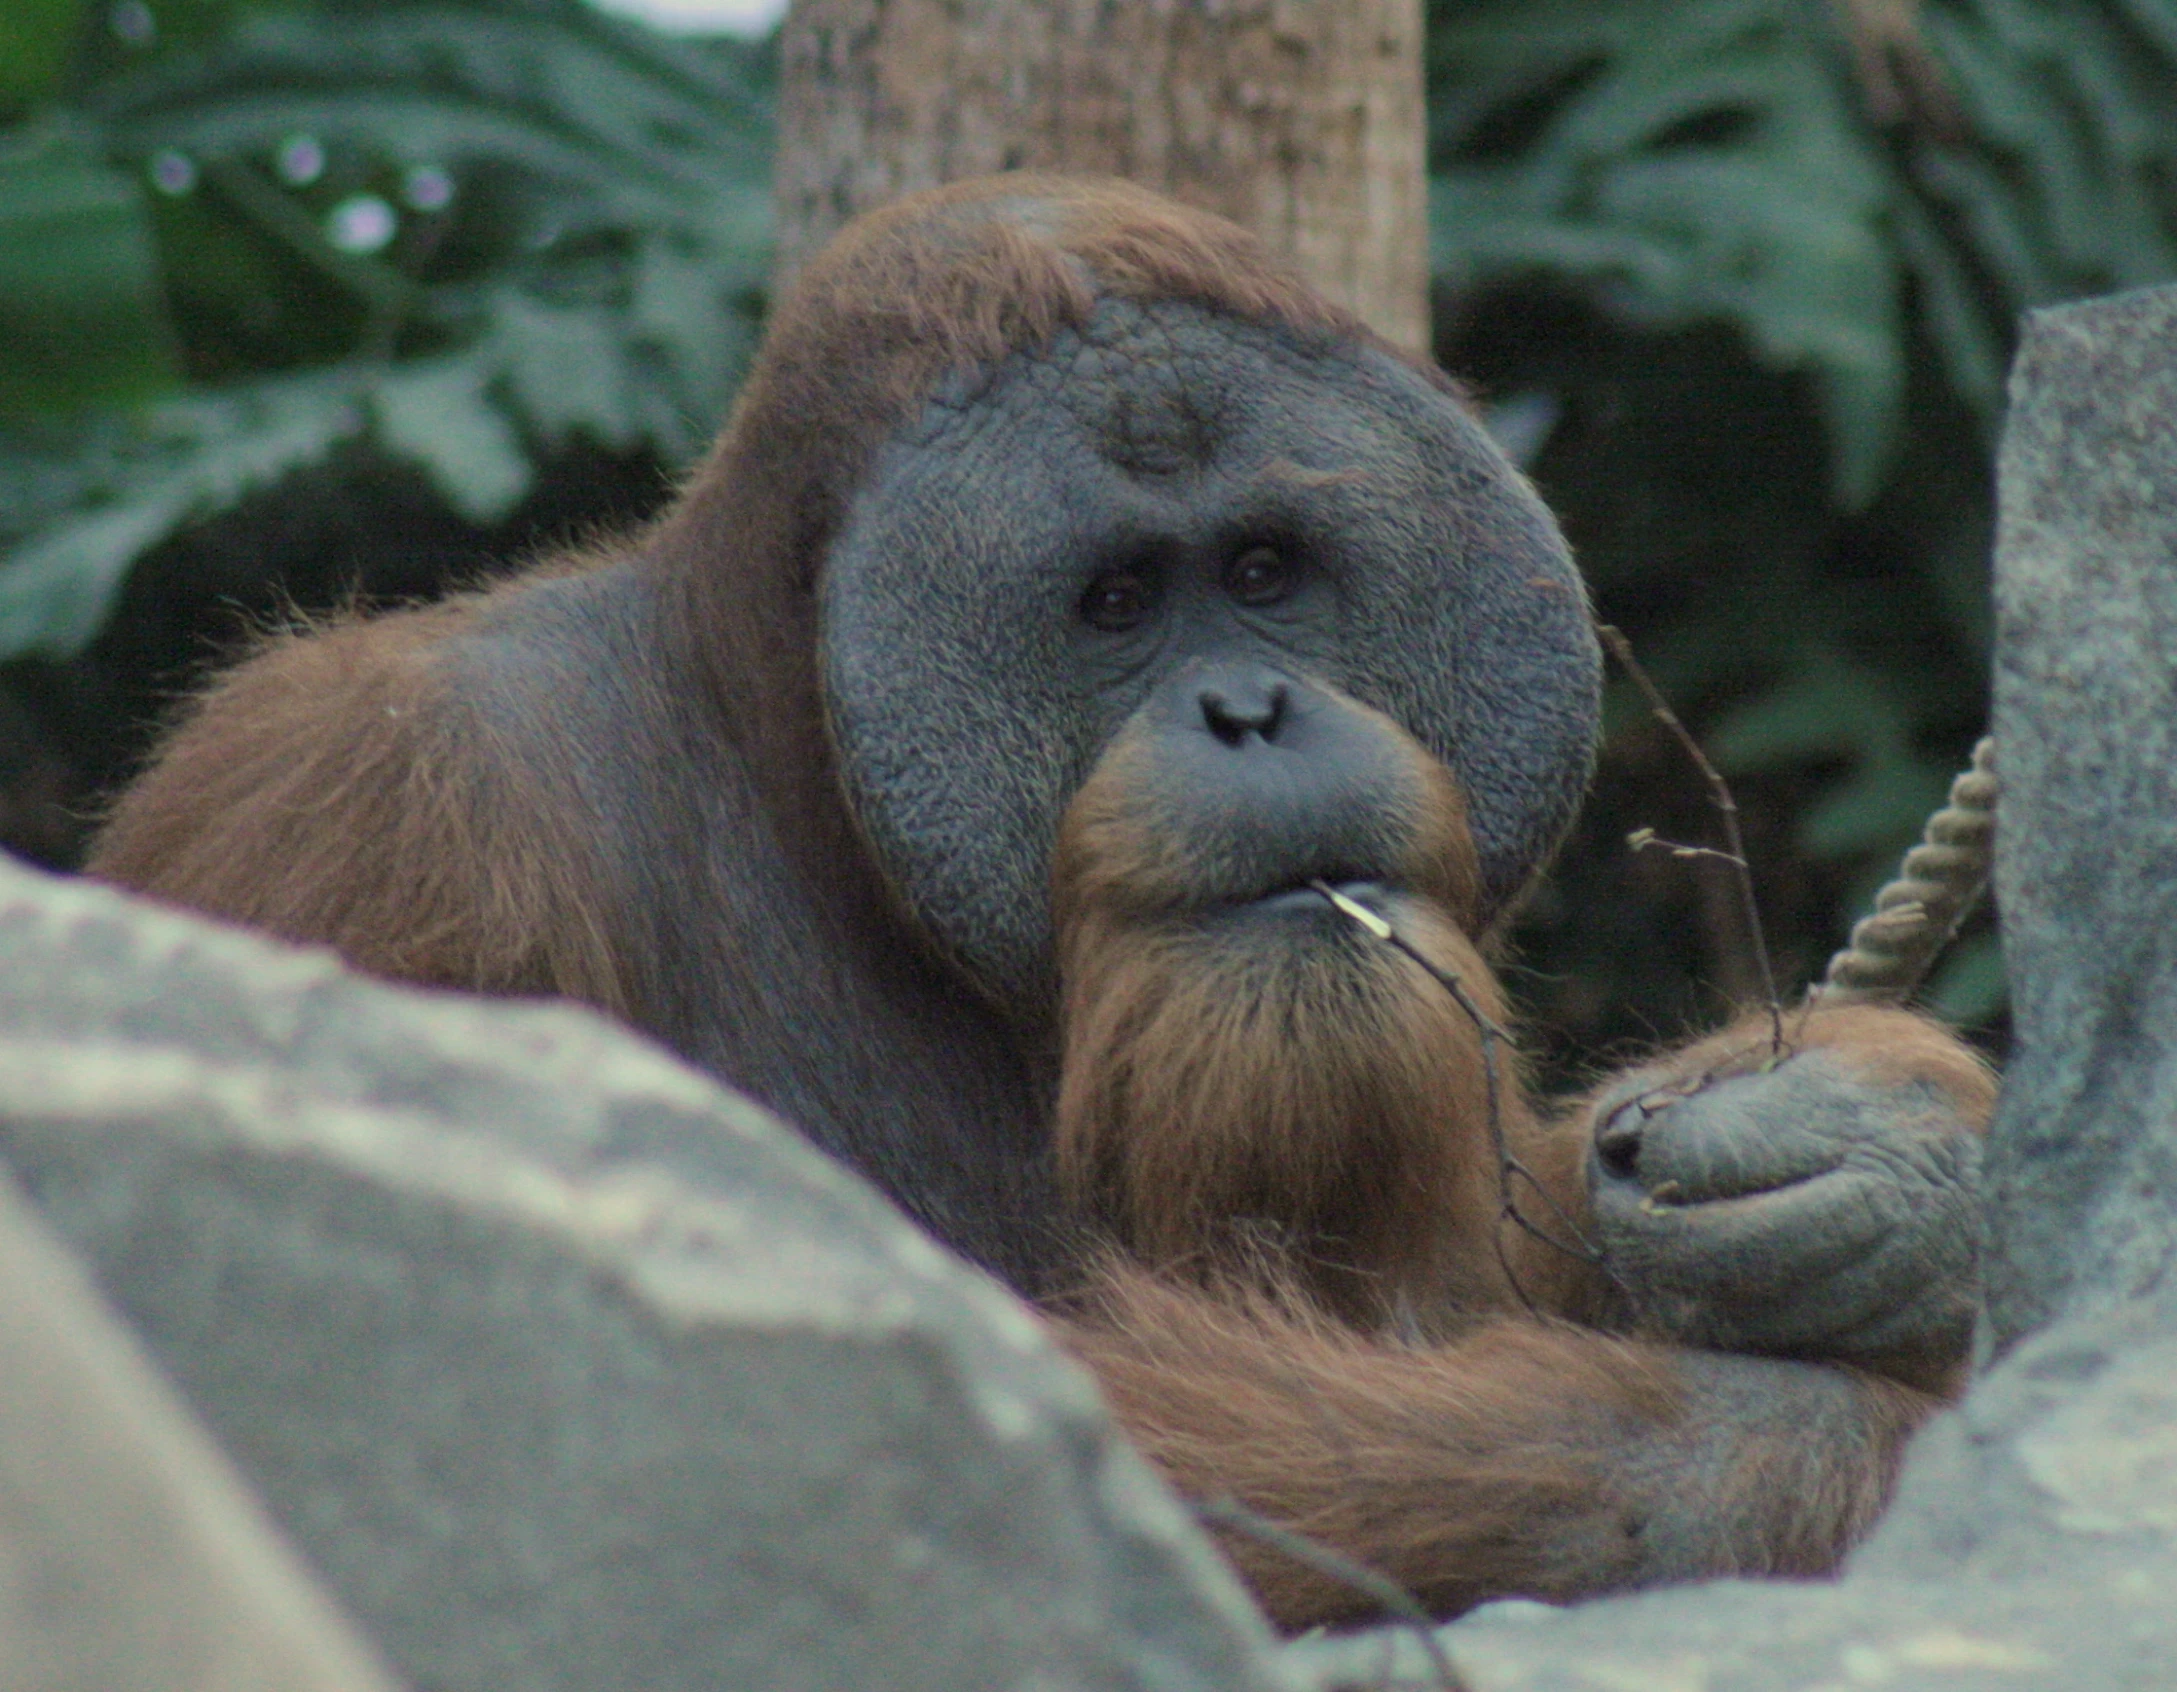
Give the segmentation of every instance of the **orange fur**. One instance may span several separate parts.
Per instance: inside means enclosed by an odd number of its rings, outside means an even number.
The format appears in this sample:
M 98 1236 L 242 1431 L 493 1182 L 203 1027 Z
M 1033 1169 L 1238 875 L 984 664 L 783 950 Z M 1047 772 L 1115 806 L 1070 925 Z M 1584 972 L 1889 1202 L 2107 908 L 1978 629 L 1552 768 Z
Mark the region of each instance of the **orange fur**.
M 1416 962 L 1339 924 L 1319 945 L 1267 945 L 1236 915 L 1222 922 L 1180 909 L 1188 846 L 1133 801 L 1151 772 L 1147 748 L 1121 740 L 1069 807 L 1056 853 L 1055 896 L 1063 988 L 1064 1053 L 1053 1140 L 1062 1186 L 1144 1262 L 1165 1265 L 1274 1250 L 1316 1293 L 1357 1320 L 1438 1327 L 1453 1316 L 1539 1298 L 1563 1308 L 1581 1266 L 1500 1225 L 1500 1171 L 1488 1140 L 1489 1098 L 1478 1025 Z M 1425 777 L 1408 822 L 1399 924 L 1434 965 L 1458 976 L 1485 1015 L 1502 1024 L 1503 996 L 1458 920 L 1471 917 L 1479 875 L 1462 803 L 1447 771 L 1386 718 L 1357 706 Z M 1564 1133 L 1545 1146 L 1509 1049 L 1503 1050 L 1496 1108 L 1506 1142 L 1524 1159 L 1565 1164 Z
M 1786 1010 L 1781 1022 L 1786 1050 L 1835 1049 L 1871 1082 L 1896 1086 L 1927 1080 L 1940 1086 L 1961 1119 L 1985 1123 L 1994 1111 L 1998 1080 L 1988 1063 L 1933 1018 L 1882 1005 L 1846 1004 L 1824 1009 L 1817 1000 L 1811 1009 Z M 1745 1014 L 1721 1030 L 1697 1038 L 1647 1060 L 1628 1073 L 1665 1067 L 1682 1082 L 1691 1077 L 1721 1078 L 1755 1069 L 1772 1057 L 1772 1021 L 1766 1011 Z M 1613 1090 L 1617 1077 L 1595 1089 L 1597 1095 Z
M 1183 1285 L 1115 1260 L 1060 1322 L 1061 1338 L 1094 1372 L 1127 1431 L 1185 1496 L 1236 1502 L 1394 1579 L 1439 1617 L 1509 1594 L 1562 1602 L 1653 1583 L 1659 1576 L 1642 1536 L 1660 1511 L 1690 1523 L 1691 1547 L 1667 1574 L 1816 1575 L 1829 1572 L 1885 1504 L 1906 1437 L 1937 1402 L 1895 1384 L 1835 1371 L 1823 1407 L 1843 1428 L 1835 1435 L 1797 1419 L 1781 1395 L 1769 1424 L 1745 1432 L 1716 1422 L 1674 1348 L 1615 1338 L 1562 1322 L 1492 1317 L 1441 1343 L 1412 1347 L 1369 1336 L 1321 1313 L 1301 1294 L 1259 1284 Z M 1291 1628 L 1374 1619 L 1372 1598 L 1241 1534 L 1224 1533 L 1225 1547 L 1275 1620 Z
M 1065 1041 L 1054 1143 L 1064 1191 L 1108 1233 L 1114 1248 L 1057 1315 L 1063 1340 L 1093 1369 L 1129 1434 L 1186 1496 L 1234 1501 L 1398 1581 L 1438 1616 L 1507 1594 L 1563 1600 L 1701 1574 L 1818 1574 L 1831 1570 L 1882 1509 L 1908 1434 L 1937 1406 L 1924 1359 L 1898 1358 L 1883 1374 L 1747 1359 L 1725 1380 L 1684 1349 L 1575 1324 L 1612 1320 L 1612 1288 L 1583 1253 L 1584 1163 L 1595 1109 L 1584 1102 L 1546 1122 L 1529 1105 L 1512 1052 L 1502 1052 L 1495 1124 L 1533 1182 L 1508 1182 L 1492 1140 L 1480 1029 L 1443 986 L 1404 954 L 1327 917 L 1314 930 L 1189 903 L 1191 841 L 1162 805 L 1151 748 L 1121 739 L 1093 772 L 1065 818 L 1055 862 Z M 1470 937 L 1473 850 L 1457 788 L 1422 748 L 1380 718 L 1376 727 L 1423 778 L 1387 911 L 1399 931 L 1501 1025 L 1504 999 Z M 1986 1068 L 1936 1026 L 1889 1011 L 1838 1010 L 1792 1020 L 1797 1041 L 1846 1049 L 1875 1080 L 1938 1079 L 1965 1120 L 1985 1120 L 1993 1095 Z M 1227 1530 L 1225 1546 L 1275 1618 L 1292 1627 L 1367 1619 L 1374 1601 L 1282 1553 Z M 1658 1061 L 1680 1083 L 1754 1066 L 1770 1057 L 1767 1018 L 1759 1016 Z M 1507 1197 L 1556 1245 L 1505 1217 Z
M 280 634 L 196 699 L 162 745 L 160 757 L 114 807 L 92 853 L 90 873 L 164 900 L 227 917 L 288 939 L 334 945 L 358 969 L 419 984 L 504 993 L 563 995 L 624 1012 L 622 975 L 607 936 L 598 868 L 551 816 L 550 773 L 491 758 L 486 736 L 450 694 L 437 661 L 443 643 L 474 620 L 486 596 L 464 596 L 437 605 Z

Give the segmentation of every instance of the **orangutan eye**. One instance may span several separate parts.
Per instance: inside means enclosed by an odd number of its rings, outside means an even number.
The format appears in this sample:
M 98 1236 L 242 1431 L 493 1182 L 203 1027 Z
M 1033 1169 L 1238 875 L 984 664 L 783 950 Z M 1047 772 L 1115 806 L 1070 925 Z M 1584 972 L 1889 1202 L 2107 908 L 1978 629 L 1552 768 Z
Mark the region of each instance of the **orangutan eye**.
M 1257 546 L 1240 553 L 1225 570 L 1223 585 L 1228 595 L 1242 605 L 1261 606 L 1275 603 L 1287 597 L 1297 584 L 1297 570 L 1282 554 L 1268 546 Z
M 1082 596 L 1079 607 L 1081 617 L 1092 627 L 1105 632 L 1124 632 L 1139 626 L 1152 612 L 1157 601 L 1153 584 L 1139 574 L 1129 571 L 1111 571 L 1096 578 Z

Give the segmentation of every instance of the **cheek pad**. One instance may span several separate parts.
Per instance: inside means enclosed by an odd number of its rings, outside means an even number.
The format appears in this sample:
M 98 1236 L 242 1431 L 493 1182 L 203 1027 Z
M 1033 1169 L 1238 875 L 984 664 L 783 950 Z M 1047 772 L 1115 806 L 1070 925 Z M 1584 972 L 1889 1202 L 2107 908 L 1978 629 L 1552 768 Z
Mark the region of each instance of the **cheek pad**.
M 846 797 L 887 879 L 925 931 L 1003 1005 L 1031 1007 L 1050 997 L 1049 855 L 1064 797 L 1079 783 L 1085 734 L 1067 678 L 1072 662 L 1052 600 L 1059 590 L 1022 560 L 1062 555 L 1059 501 L 1039 495 L 1034 466 L 1012 465 L 1007 491 L 986 496 L 929 447 L 890 451 L 866 486 L 827 561 L 821 601 L 821 650 L 831 733 Z
M 1464 789 L 1483 867 L 1485 920 L 1516 894 L 1549 857 L 1579 809 L 1599 738 L 1601 658 L 1582 581 L 1554 521 L 1525 480 L 1470 421 L 1403 369 L 1392 371 L 1378 402 L 1403 418 L 1409 451 L 1383 466 L 1384 490 L 1354 521 L 1372 565 L 1349 586 L 1348 690 L 1401 723 L 1451 767 Z
M 1575 580 L 1537 589 L 1527 583 L 1553 581 L 1541 568 L 1550 558 L 1540 547 L 1507 554 L 1509 537 L 1498 535 L 1490 562 L 1496 578 L 1463 599 L 1460 633 L 1448 637 L 1446 622 L 1419 617 L 1402 669 L 1406 685 L 1418 695 L 1416 718 L 1443 725 L 1441 741 L 1426 741 L 1453 768 L 1467 799 L 1483 873 L 1485 919 L 1512 899 L 1549 857 L 1573 821 L 1586 789 L 1599 736 L 1600 656 L 1587 614 L 1585 596 Z

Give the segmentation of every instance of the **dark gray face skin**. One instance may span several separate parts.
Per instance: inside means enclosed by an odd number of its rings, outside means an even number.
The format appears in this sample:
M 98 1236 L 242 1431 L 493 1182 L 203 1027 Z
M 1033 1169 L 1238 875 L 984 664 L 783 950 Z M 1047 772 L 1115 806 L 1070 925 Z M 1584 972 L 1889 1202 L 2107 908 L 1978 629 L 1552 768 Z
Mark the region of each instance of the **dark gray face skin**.
M 1137 752 L 1147 753 L 1140 779 L 1129 783 L 1142 825 L 1169 844 L 1170 871 L 1161 864 L 1153 885 L 1133 888 L 1143 916 L 1190 914 L 1275 899 L 1318 881 L 1340 884 L 1391 879 L 1407 860 L 1427 798 L 1404 744 L 1383 730 L 1380 721 L 1278 666 L 1251 658 L 1196 658 L 1178 665 L 1136 710 L 1124 731 Z M 1335 932 L 1347 923 L 1310 893 L 1301 902 Z
M 1050 853 L 1063 809 L 1110 740 L 1186 665 L 1236 665 L 1328 684 L 1382 711 L 1448 764 L 1464 789 L 1480 854 L 1485 921 L 1528 881 L 1567 827 L 1592 767 L 1600 662 L 1580 581 L 1549 513 L 1465 410 L 1414 372 L 1372 349 L 1250 326 L 1186 304 L 1106 301 L 1085 328 L 938 398 L 880 454 L 825 565 L 821 647 L 834 742 L 849 803 L 905 903 L 948 952 L 1016 1013 L 1038 1015 L 1051 995 Z

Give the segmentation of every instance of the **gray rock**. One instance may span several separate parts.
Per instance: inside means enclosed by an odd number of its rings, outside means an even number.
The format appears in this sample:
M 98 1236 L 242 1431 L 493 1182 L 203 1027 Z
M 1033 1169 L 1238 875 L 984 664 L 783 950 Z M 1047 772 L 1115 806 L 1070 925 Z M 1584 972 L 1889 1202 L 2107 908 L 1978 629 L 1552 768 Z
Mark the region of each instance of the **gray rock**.
M 0 1686 L 11 1692 L 393 1692 L 393 1685 L 278 1536 L 240 1480 L 68 1254 L 4 1177 L 0 1177 Z
M 2157 288 L 2039 313 L 2026 326 L 2000 465 L 1995 711 L 2000 797 L 1997 882 L 2017 1039 L 1986 1161 L 1991 1237 L 1983 1352 L 1993 1363 L 1962 1404 L 1915 1442 L 1895 1506 L 1837 1583 L 1793 1586 L 1725 1582 L 1556 1611 L 1533 1605 L 1495 1605 L 1437 1635 L 1476 1692 L 1847 1692 L 1858 1688 L 2166 1692 L 2177 1683 L 2177 1140 L 2177 288 Z M 1291 1647 L 1288 1666 L 1316 1687 L 1434 1686 L 1415 1640 L 1382 1635 Z
M 0 864 L 0 1156 L 78 1253 L 297 1545 L 397 1669 L 429 1692 L 978 1688 L 1245 1688 L 1270 1684 L 1266 1636 L 1249 1603 L 1178 1504 L 1114 1435 L 1084 1374 L 1056 1354 L 1023 1306 L 928 1242 L 874 1193 L 752 1107 L 586 1012 L 397 991 L 349 976 L 330 956 L 280 947 L 82 885 Z
M 2164 1285 L 2177 1243 L 2171 1208 L 2177 1200 L 2177 290 L 2161 287 L 2036 315 L 2013 372 L 2013 411 L 2002 448 L 1995 709 L 2001 795 L 1998 883 L 2018 1042 L 1987 1170 L 1994 1249 L 1989 1277 L 1989 1336 L 1999 1352 L 2064 1309 L 2108 1309 Z

